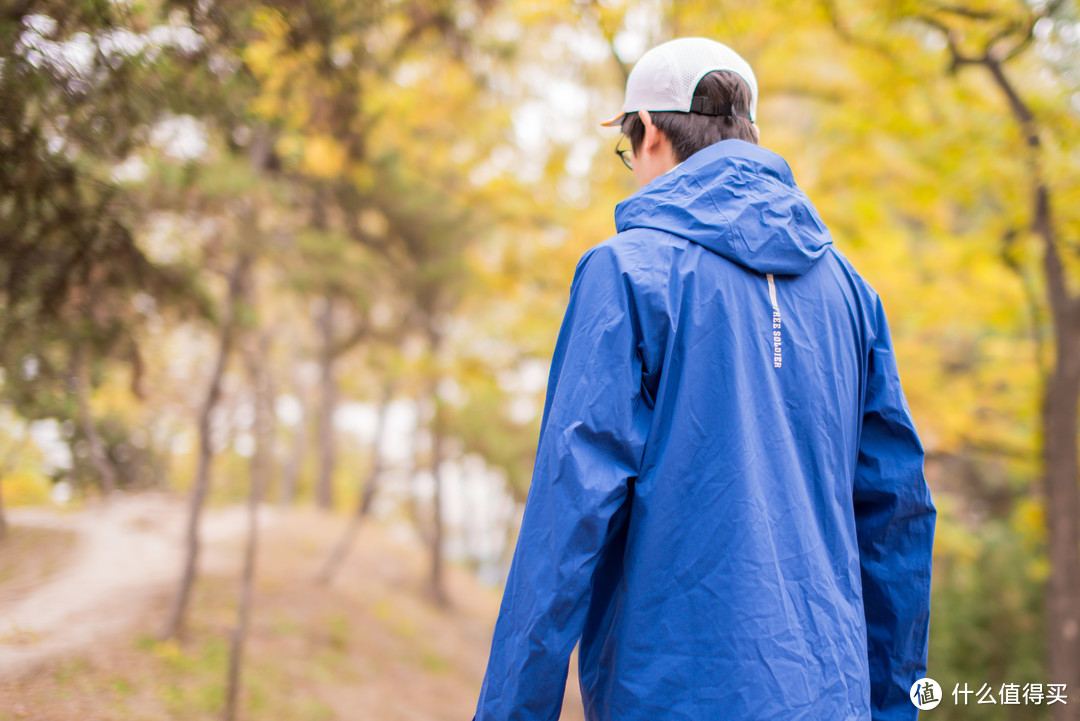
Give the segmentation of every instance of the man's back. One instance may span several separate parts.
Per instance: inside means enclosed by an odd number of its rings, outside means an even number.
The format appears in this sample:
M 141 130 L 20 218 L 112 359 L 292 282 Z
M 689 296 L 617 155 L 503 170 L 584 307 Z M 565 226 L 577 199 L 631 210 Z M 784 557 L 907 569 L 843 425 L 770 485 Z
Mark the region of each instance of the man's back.
M 630 198 L 615 211 L 619 234 L 588 252 L 580 261 L 553 364 L 536 468 L 517 547 L 476 718 L 557 718 L 566 660 L 579 636 L 582 694 L 588 719 L 871 719 L 914 718 L 906 687 L 925 667 L 929 557 L 935 514 L 922 474 L 922 452 L 899 387 L 883 310 L 875 293 L 832 246 L 827 231 L 779 156 L 743 141 L 727 140 L 704 149 Z
M 851 499 L 860 423 L 860 387 L 871 336 L 863 304 L 873 301 L 831 245 L 816 243 L 786 266 L 773 260 L 772 270 L 799 270 L 814 261 L 802 275 L 773 274 L 771 295 L 768 277 L 682 236 L 710 231 L 668 216 L 666 205 L 607 243 L 630 286 L 645 334 L 652 335 L 645 364 L 657 369 L 653 423 L 634 490 L 624 549 L 600 573 L 623 576 L 608 598 L 593 594 L 592 606 L 615 609 L 601 624 L 585 626 L 581 642 L 581 680 L 586 703 L 603 697 L 611 712 L 590 711 L 590 718 L 702 719 L 702 701 L 711 700 L 731 718 L 796 717 L 842 719 L 867 717 L 870 679 L 859 668 L 866 657 L 865 622 L 859 601 L 860 575 Z M 713 244 L 738 242 L 733 228 L 711 230 Z M 640 690 L 644 684 L 655 707 L 644 708 Z M 705 201 L 704 192 L 685 199 L 691 203 Z

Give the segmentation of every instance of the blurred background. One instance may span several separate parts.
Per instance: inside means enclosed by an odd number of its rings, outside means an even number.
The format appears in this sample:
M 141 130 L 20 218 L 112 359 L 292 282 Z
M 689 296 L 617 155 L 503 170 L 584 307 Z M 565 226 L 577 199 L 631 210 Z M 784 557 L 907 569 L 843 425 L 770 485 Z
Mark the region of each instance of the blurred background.
M 905 391 L 927 452 L 926 472 L 938 509 L 928 674 L 944 688 L 936 719 L 1080 719 L 1080 514 L 1077 447 L 1080 358 L 1080 15 L 1070 0 L 551 0 L 1 0 L 0 27 L 0 719 L 471 719 L 530 477 L 551 354 L 578 256 L 614 233 L 613 206 L 637 187 L 613 151 L 619 132 L 597 124 L 619 111 L 627 71 L 648 47 L 676 36 L 705 35 L 729 44 L 750 61 L 759 79 L 761 144 L 785 156 L 842 250 L 885 300 Z M 563 718 L 582 719 L 572 662 Z M 1067 703 L 1052 703 L 1050 684 L 1066 684 Z

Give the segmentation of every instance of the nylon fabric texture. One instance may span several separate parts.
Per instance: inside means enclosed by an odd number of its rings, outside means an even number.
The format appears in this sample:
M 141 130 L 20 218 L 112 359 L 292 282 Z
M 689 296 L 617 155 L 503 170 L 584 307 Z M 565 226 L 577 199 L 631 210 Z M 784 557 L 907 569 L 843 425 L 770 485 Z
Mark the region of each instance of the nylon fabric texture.
M 729 139 L 705 148 L 616 206 L 616 235 L 586 252 L 577 267 L 553 357 L 532 482 L 498 617 L 474 721 L 553 721 L 560 716 L 571 652 L 579 642 L 579 677 L 588 721 L 908 721 L 918 716 L 907 692 L 926 669 L 931 558 L 936 512 L 923 472 L 923 450 L 903 395 L 884 309 L 876 293 L 834 246 L 828 231 L 781 156 L 749 143 Z

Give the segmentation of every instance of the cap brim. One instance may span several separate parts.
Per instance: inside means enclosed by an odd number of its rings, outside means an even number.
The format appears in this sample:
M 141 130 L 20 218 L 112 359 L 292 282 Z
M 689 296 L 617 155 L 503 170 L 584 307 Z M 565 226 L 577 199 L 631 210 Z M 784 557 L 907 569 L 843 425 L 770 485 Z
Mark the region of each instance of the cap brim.
M 601 126 L 607 127 L 611 127 L 620 126 L 626 113 L 620 112 L 618 115 L 604 122 L 600 123 Z

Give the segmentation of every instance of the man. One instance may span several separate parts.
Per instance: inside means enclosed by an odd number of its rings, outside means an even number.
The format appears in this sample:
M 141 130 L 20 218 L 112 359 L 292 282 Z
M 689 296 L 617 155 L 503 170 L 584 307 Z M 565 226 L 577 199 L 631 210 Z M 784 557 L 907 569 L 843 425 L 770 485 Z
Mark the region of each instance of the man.
M 534 474 L 481 691 L 475 721 L 559 718 L 571 651 L 580 639 L 578 676 L 589 721 L 823 721 L 915 719 L 909 689 L 925 675 L 932 540 L 936 514 L 923 474 L 923 452 L 900 387 L 886 319 L 878 296 L 833 246 L 829 233 L 782 158 L 756 145 L 757 83 L 747 62 L 725 46 L 703 38 L 681 38 L 644 54 L 629 76 L 620 124 L 632 147 L 622 154 L 642 188 L 615 208 L 617 235 L 586 252 L 578 265 L 552 365 Z

